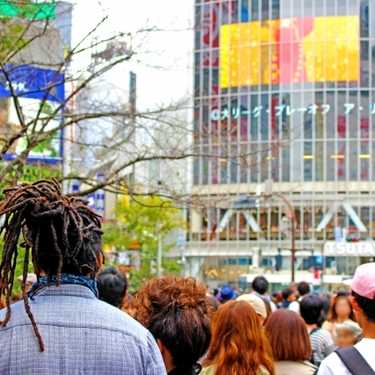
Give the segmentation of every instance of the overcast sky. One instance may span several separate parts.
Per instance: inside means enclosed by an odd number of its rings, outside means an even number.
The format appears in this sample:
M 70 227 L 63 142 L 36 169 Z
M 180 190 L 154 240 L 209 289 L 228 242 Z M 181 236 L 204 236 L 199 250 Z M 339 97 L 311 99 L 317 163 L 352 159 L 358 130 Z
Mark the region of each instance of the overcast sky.
M 80 0 L 75 2 L 73 17 L 73 46 L 107 14 L 108 19 L 97 31 L 98 36 L 106 37 L 117 32 L 132 32 L 144 28 L 156 27 L 163 31 L 158 31 L 142 35 L 143 41 L 137 40 L 133 42 L 133 49 L 137 53 L 136 57 L 140 62 L 126 63 L 112 75 L 110 84 L 127 87 L 128 74 L 131 69 L 137 74 L 137 83 L 138 109 L 151 108 L 160 103 L 167 103 L 172 98 L 177 100 L 187 94 L 193 81 L 192 58 L 193 35 L 192 31 L 193 19 L 193 0 L 139 0 L 135 1 L 123 0 Z

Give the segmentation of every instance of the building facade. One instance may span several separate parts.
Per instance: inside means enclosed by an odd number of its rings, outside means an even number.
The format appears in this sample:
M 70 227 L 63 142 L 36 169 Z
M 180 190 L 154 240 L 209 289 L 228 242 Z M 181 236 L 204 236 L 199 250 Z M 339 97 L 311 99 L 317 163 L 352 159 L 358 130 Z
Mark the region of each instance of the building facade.
M 198 156 L 194 159 L 193 192 L 205 204 L 190 212 L 190 231 L 185 251 L 187 272 L 214 286 L 232 283 L 244 286 L 258 274 L 263 273 L 275 284 L 290 284 L 291 266 L 291 212 L 280 198 L 263 198 L 266 181 L 273 181 L 272 191 L 283 194 L 291 201 L 296 213 L 296 280 L 305 279 L 332 290 L 360 264 L 374 259 L 375 217 L 375 85 L 375 0 L 240 0 L 234 1 L 196 0 L 195 59 L 195 103 L 194 146 Z

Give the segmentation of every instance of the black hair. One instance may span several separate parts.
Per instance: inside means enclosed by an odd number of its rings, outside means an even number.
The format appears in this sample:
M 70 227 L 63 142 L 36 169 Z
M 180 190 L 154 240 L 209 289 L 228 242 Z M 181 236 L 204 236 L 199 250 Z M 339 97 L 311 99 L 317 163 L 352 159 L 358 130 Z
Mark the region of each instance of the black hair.
M 56 286 L 60 286 L 60 278 L 62 273 L 88 276 L 94 279 L 99 269 L 98 256 L 101 251 L 101 237 L 103 233 L 98 215 L 87 206 L 87 202 L 81 198 L 62 196 L 61 188 L 56 179 L 51 180 L 40 180 L 32 184 L 22 184 L 18 187 L 4 189 L 5 199 L 0 206 L 0 215 L 5 215 L 5 221 L 1 228 L 0 233 L 4 232 L 4 245 L 0 267 L 0 297 L 5 296 L 7 309 L 6 316 L 0 323 L 3 327 L 8 323 L 11 313 L 10 301 L 12 294 L 15 271 L 19 248 L 19 240 L 21 233 L 24 240 L 20 247 L 24 249 L 24 257 L 22 291 L 25 308 L 39 342 L 40 348 L 44 351 L 44 344 L 30 308 L 26 292 L 26 283 L 30 254 L 30 250 L 35 273 L 39 282 L 40 271 L 44 271 L 51 282 L 52 275 L 56 275 Z
M 345 289 L 341 289 L 337 291 L 337 296 L 335 297 L 344 296 L 349 296 L 349 292 Z
M 282 290 L 282 295 L 284 300 L 286 300 L 293 294 L 293 290 L 289 288 L 286 288 Z
M 269 285 L 267 279 L 263 276 L 258 276 L 253 280 L 252 284 L 252 287 L 254 291 L 262 295 L 263 295 L 267 292 Z
M 220 302 L 216 297 L 212 296 L 209 296 L 207 297 L 212 307 L 213 312 L 215 312 L 220 308 L 221 304 Z
M 323 302 L 321 298 L 319 296 L 315 295 L 308 295 L 303 298 L 300 303 L 300 312 L 301 316 L 305 321 L 306 324 L 317 324 L 320 322 L 322 310 L 323 308 Z
M 116 307 L 120 307 L 127 290 L 127 281 L 126 276 L 115 267 L 111 266 L 105 268 L 101 271 L 97 277 L 97 284 L 99 292 L 99 299 L 112 305 Z
M 298 284 L 297 289 L 300 295 L 301 296 L 302 296 L 306 295 L 310 293 L 310 286 L 307 282 L 303 281 Z
M 374 300 L 361 296 L 353 291 L 352 290 L 352 295 L 355 299 L 362 310 L 367 320 L 371 322 L 371 323 L 375 323 L 375 300 Z

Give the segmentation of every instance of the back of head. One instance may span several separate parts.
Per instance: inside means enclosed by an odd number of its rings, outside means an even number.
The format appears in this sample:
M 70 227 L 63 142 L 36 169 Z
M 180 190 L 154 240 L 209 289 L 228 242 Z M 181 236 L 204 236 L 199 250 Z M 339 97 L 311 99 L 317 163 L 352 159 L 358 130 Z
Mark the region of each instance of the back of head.
M 371 323 L 373 326 L 375 323 L 375 300 L 364 297 L 357 293 L 353 291 L 352 290 L 352 294 L 355 299 L 355 300 L 362 312 L 367 321 Z M 362 322 L 358 320 L 359 323 L 362 324 Z
M 207 298 L 211 304 L 212 307 L 212 311 L 215 312 L 219 309 L 220 305 L 221 305 L 219 300 L 216 297 L 212 296 L 208 296 Z
M 262 295 L 263 295 L 267 292 L 269 284 L 268 283 L 267 279 L 263 276 L 258 276 L 253 280 L 252 285 L 252 287 L 254 291 Z
M 97 277 L 97 284 L 99 292 L 99 298 L 104 301 L 116 307 L 120 307 L 125 296 L 127 291 L 127 281 L 126 276 L 115 267 L 111 266 L 112 267 L 107 267 L 102 270 Z
M 211 305 L 206 296 L 206 286 L 202 284 L 197 284 L 194 278 L 187 278 L 168 276 L 163 278 L 146 281 L 141 287 L 134 298 L 134 305 L 136 312 L 136 319 L 151 332 L 156 340 L 160 340 L 171 355 L 174 367 L 188 367 L 191 371 L 199 360 L 208 350 L 211 340 L 211 324 L 210 319 Z
M 310 293 L 310 286 L 307 282 L 303 281 L 298 284 L 297 289 L 299 293 L 300 296 L 304 296 Z
M 4 193 L 6 197 L 0 206 L 0 215 L 5 215 L 5 220 L 1 231 L 5 231 L 4 240 L 4 246 L 0 268 L 0 296 L 5 295 L 8 311 L 5 320 L 1 324 L 6 325 L 10 317 L 10 301 L 15 273 L 15 266 L 18 253 L 18 244 L 21 233 L 25 242 L 20 246 L 25 249 L 24 268 L 22 287 L 26 310 L 31 320 L 42 351 L 44 346 L 28 304 L 25 289 L 29 261 L 31 252 L 35 273 L 39 277 L 42 270 L 51 281 L 53 276 L 58 287 L 62 273 L 72 274 L 76 276 L 88 276 L 94 279 L 99 269 L 99 263 L 98 258 L 101 252 L 101 224 L 97 214 L 88 208 L 85 201 L 80 198 L 62 196 L 61 188 L 56 179 L 51 181 L 41 180 L 33 184 L 23 184 L 19 187 L 5 189 Z
M 320 320 L 321 314 L 323 307 L 323 303 L 320 297 L 315 295 L 309 295 L 305 297 L 304 297 L 300 303 L 300 310 L 301 316 L 304 320 L 306 324 L 318 324 L 319 320 Z
M 293 311 L 281 309 L 271 314 L 265 326 L 265 330 L 267 334 L 273 353 L 274 360 L 279 361 L 304 361 L 311 358 L 312 352 L 309 337 L 303 319 Z
M 274 368 L 272 360 L 272 355 L 270 346 L 259 322 L 258 317 L 253 308 L 245 301 L 230 301 L 223 305 L 216 313 L 213 320 L 213 338 L 211 346 L 203 365 L 217 364 L 216 375 L 238 374 L 236 375 L 259 374 L 261 366 L 268 371 L 270 375 L 274 375 Z
M 293 290 L 289 288 L 285 288 L 284 290 L 283 288 L 282 295 L 284 300 L 286 300 L 293 294 Z

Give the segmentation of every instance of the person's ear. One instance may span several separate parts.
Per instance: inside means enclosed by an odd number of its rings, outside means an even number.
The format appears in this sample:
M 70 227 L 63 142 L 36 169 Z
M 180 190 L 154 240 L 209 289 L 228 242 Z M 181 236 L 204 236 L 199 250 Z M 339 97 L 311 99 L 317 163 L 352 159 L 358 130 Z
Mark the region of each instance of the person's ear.
M 162 340 L 158 339 L 156 341 L 160 351 L 162 354 L 163 355 L 165 351 L 165 347 L 161 341 Z
M 354 311 L 357 312 L 362 312 L 362 310 L 359 305 L 356 299 L 354 298 L 356 297 L 351 296 L 350 299 L 350 301 Z
M 99 266 L 98 269 L 98 273 L 99 273 L 103 265 L 103 258 L 104 260 L 102 252 L 100 252 L 97 257 L 98 265 Z

